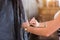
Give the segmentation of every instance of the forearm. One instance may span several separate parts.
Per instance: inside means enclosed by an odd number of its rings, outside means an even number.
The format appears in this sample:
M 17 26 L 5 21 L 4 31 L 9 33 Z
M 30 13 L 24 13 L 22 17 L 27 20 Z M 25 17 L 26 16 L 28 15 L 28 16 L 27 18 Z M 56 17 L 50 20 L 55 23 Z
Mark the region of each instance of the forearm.
M 44 34 L 46 32 L 46 28 L 41 28 L 31 27 L 31 26 L 27 28 L 27 31 L 34 34 L 42 36 L 46 36 L 48 35 Z
M 59 20 L 54 20 L 46 22 L 47 27 L 43 28 L 30 27 L 28 27 L 28 32 L 38 35 L 39 35 L 42 36 L 40 35 L 45 36 L 49 36 L 57 30 L 58 30 L 58 29 L 60 25 Z M 43 23 L 39 23 L 42 24 L 44 25 L 44 21 Z

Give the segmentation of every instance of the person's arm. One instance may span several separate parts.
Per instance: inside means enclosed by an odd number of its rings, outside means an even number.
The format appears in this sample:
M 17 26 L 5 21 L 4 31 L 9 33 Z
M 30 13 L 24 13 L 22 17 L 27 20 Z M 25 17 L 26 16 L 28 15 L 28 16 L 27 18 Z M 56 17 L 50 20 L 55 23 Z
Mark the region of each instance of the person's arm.
M 49 21 L 46 23 L 47 27 L 46 28 L 42 28 L 30 27 L 26 28 L 29 29 L 27 31 L 34 34 L 42 36 L 49 36 L 53 33 L 60 28 L 59 25 L 60 27 L 60 22 L 57 20 L 51 20 L 53 21 Z M 44 23 L 40 23 L 41 26 L 41 24 L 44 25 Z
M 55 19 L 51 21 L 47 21 L 46 23 L 47 27 L 43 28 L 39 28 L 28 26 L 28 23 L 25 23 L 24 26 L 27 27 L 27 31 L 34 34 L 42 36 L 46 36 L 47 38 L 49 36 L 60 28 L 60 16 Z M 44 22 L 39 24 L 41 25 L 39 26 L 44 25 L 45 25 Z

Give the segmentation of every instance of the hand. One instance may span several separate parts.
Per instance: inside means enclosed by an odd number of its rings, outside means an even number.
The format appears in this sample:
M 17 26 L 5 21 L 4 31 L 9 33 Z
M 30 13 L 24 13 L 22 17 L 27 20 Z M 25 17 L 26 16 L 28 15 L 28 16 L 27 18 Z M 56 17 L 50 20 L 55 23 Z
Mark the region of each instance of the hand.
M 22 26 L 24 29 L 30 26 L 28 21 L 23 23 L 22 22 Z
M 40 23 L 33 17 L 30 22 L 30 26 L 31 24 L 34 28 L 35 27 L 45 28 L 46 25 L 43 25 L 47 23 Z
M 33 17 L 30 22 L 30 26 L 31 24 L 34 28 L 35 27 L 39 26 L 39 24 L 37 20 Z

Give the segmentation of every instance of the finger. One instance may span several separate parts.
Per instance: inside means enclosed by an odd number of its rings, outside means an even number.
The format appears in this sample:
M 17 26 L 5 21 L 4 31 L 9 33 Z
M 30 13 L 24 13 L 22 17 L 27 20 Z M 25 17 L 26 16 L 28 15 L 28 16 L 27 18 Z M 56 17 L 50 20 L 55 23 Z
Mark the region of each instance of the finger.
M 30 22 L 31 25 L 31 23 L 35 24 L 36 23 L 36 19 L 34 18 L 32 18 Z
M 28 19 L 26 22 L 29 23 Z
M 32 21 L 36 20 L 34 17 L 30 20 Z
M 23 24 L 22 22 L 22 27 L 26 26 L 25 25 L 25 21 Z

